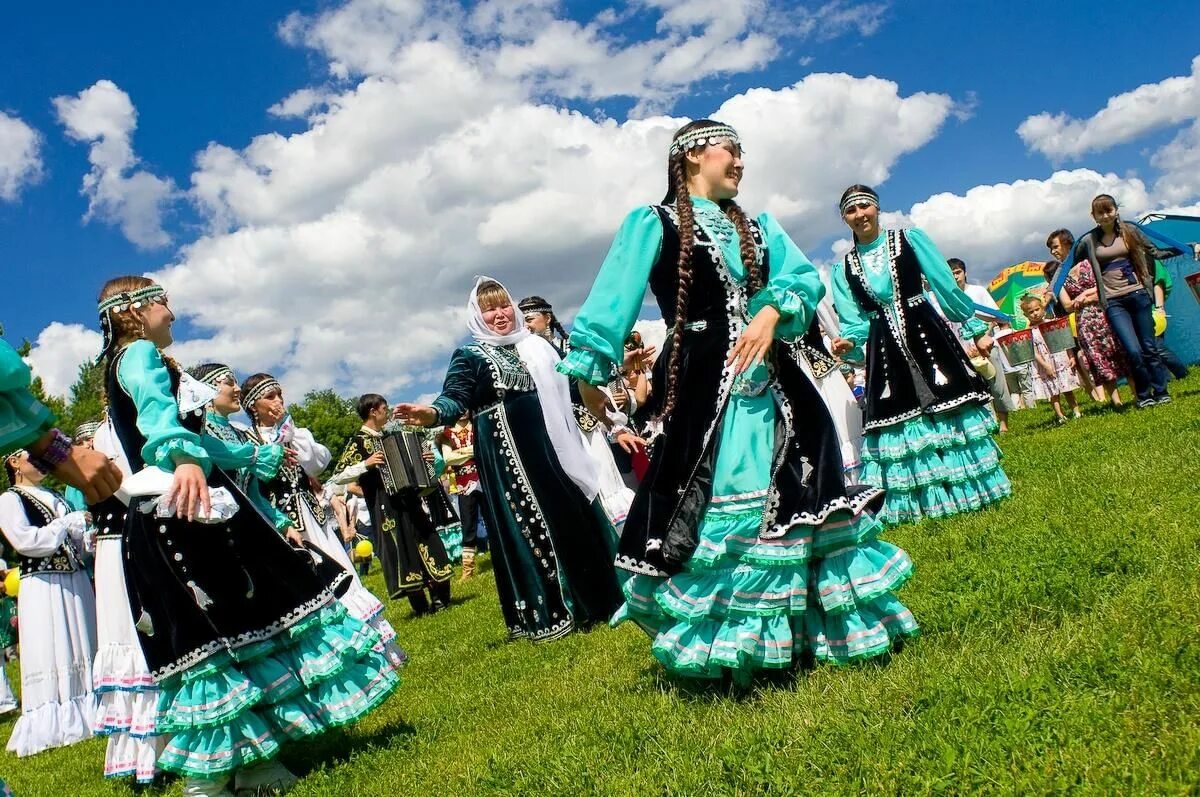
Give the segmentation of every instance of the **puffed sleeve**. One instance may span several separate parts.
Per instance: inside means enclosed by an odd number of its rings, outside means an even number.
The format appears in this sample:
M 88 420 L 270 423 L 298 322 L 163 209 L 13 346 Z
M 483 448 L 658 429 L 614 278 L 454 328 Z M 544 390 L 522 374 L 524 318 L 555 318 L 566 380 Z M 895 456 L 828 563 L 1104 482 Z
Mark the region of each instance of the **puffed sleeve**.
M 0 529 L 7 540 L 18 553 L 33 558 L 50 556 L 63 544 L 69 534 L 81 535 L 87 525 L 82 511 L 71 512 L 43 526 L 37 526 L 28 519 L 21 498 L 15 493 L 10 491 L 0 494 Z
M 442 392 L 431 404 L 437 412 L 438 417 L 435 423 L 439 425 L 451 425 L 469 409 L 472 409 L 472 399 L 476 390 L 476 371 L 467 352 L 461 348 L 456 350 L 452 356 L 443 385 Z
M 227 470 L 250 468 L 255 476 L 268 481 L 276 476 L 284 459 L 284 447 L 277 444 L 258 445 L 252 442 L 232 443 L 211 435 L 206 434 L 201 436 L 201 444 L 205 449 L 213 463 L 218 467 Z
M 869 332 L 869 319 L 849 286 L 845 272 L 844 264 L 838 263 L 831 268 L 831 280 L 834 305 L 840 324 L 841 337 L 852 342 L 857 350 L 868 338 Z
M 327 447 L 317 441 L 309 429 L 297 427 L 292 440 L 290 444 L 296 452 L 298 463 L 307 475 L 316 477 L 328 466 L 333 456 Z
M 150 341 L 138 340 L 128 346 L 118 366 L 118 380 L 131 397 L 137 409 L 137 427 L 147 441 L 141 452 L 144 461 L 167 471 L 173 471 L 180 460 L 190 460 L 201 466 L 206 474 L 211 470 L 211 460 L 198 435 L 181 425 L 177 401 L 171 389 L 170 373 L 157 348 Z
M 662 222 L 653 207 L 645 206 L 634 210 L 626 216 L 597 275 L 590 292 L 574 321 L 570 338 L 571 352 L 557 367 L 560 372 L 598 386 L 606 385 L 611 377 L 613 366 L 623 362 L 625 341 L 639 315 L 652 269 L 660 254 L 663 240 Z
M 974 337 L 986 331 L 986 324 L 975 317 L 974 304 L 964 291 L 958 287 L 945 258 L 926 234 L 918 228 L 911 228 L 904 231 L 904 235 L 915 255 L 932 292 L 946 317 L 950 320 L 963 324 L 963 336 L 970 334 Z M 983 332 L 974 332 L 982 326 Z M 976 321 L 977 324 L 967 323 Z
M 27 447 L 40 438 L 53 426 L 54 417 L 50 409 L 37 400 L 29 390 L 31 375 L 29 367 L 7 342 L 0 340 L 0 455 L 6 455 L 18 449 Z
M 751 299 L 748 309 L 751 318 L 767 305 L 773 307 L 781 314 L 775 333 L 777 338 L 791 340 L 803 335 L 811 323 L 816 306 L 824 295 L 825 289 L 813 264 L 796 245 L 773 217 L 764 212 L 758 218 L 769 254 L 771 273 L 767 283 Z

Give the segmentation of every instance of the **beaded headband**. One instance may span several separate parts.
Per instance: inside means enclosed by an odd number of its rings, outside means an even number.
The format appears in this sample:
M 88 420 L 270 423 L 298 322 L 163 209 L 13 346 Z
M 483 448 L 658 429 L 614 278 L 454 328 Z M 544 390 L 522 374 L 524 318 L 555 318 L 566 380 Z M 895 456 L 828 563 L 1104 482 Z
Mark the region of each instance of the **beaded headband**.
M 537 303 L 523 302 L 518 304 L 518 308 L 523 313 L 532 313 L 551 314 L 553 311 L 551 306 L 547 303 Z
M 133 291 L 120 292 L 101 301 L 98 306 L 98 313 L 102 316 L 111 310 L 121 311 L 132 308 L 139 308 L 146 302 L 167 294 L 162 285 L 152 284 Z
M 226 379 L 231 380 L 236 383 L 236 377 L 229 367 L 222 365 L 198 379 L 199 382 L 216 388 L 220 383 Z
M 689 131 L 675 138 L 671 143 L 669 151 L 669 157 L 675 157 L 680 154 L 702 146 L 718 144 L 726 140 L 740 146 L 740 142 L 737 132 L 730 126 L 723 124 L 714 124 Z
M 840 208 L 843 216 L 848 208 L 860 204 L 866 204 L 879 207 L 879 201 L 877 197 L 865 192 L 858 192 L 850 195 L 843 201 Z
M 272 377 L 268 377 L 245 393 L 242 400 L 245 406 L 252 407 L 255 402 L 260 399 L 273 390 L 278 390 L 282 394 L 282 387 L 278 381 Z
M 93 438 L 101 423 L 97 421 L 87 422 L 81 424 L 77 427 L 73 436 L 76 442 L 87 440 Z

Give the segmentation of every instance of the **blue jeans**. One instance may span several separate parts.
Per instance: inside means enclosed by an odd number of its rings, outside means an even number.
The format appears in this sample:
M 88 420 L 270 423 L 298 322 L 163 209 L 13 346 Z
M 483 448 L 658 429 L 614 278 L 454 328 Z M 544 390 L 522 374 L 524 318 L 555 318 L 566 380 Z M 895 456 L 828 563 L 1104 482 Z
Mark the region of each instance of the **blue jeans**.
M 1138 400 L 1166 395 L 1168 375 L 1161 358 L 1155 337 L 1152 313 L 1152 301 L 1144 288 L 1129 294 L 1108 299 L 1106 316 L 1114 333 L 1126 354 L 1134 384 L 1134 389 Z
M 1157 345 L 1160 357 L 1166 369 L 1177 379 L 1181 379 L 1187 376 L 1189 372 L 1188 366 L 1182 362 L 1178 355 L 1168 348 L 1165 342 L 1165 336 L 1157 336 Z

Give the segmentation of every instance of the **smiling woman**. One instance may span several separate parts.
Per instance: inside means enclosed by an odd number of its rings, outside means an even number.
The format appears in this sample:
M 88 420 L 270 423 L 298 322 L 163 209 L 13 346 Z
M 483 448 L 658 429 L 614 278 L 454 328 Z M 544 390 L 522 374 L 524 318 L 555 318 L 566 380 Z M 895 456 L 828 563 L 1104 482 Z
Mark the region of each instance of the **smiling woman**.
M 619 546 L 617 566 L 633 575 L 624 584 L 625 602 L 614 620 L 633 620 L 651 635 L 653 653 L 672 674 L 749 683 L 755 671 L 796 668 L 807 655 L 835 664 L 884 655 L 899 638 L 917 633 L 916 621 L 891 592 L 907 579 L 912 565 L 904 551 L 876 539 L 881 527 L 867 509 L 882 500 L 882 490 L 845 485 L 838 435 L 807 362 L 793 344 L 808 328 L 824 290 L 815 268 L 769 214 L 751 220 L 735 201 L 744 169 L 741 141 L 732 126 L 700 119 L 676 131 L 668 152 L 668 190 L 662 205 L 641 207 L 629 213 L 574 324 L 570 353 L 558 369 L 579 379 L 585 400 L 598 406 L 599 390 L 624 355 L 623 344 L 638 315 L 647 283 L 671 332 L 655 368 L 653 396 L 647 411 L 663 418 L 664 429 L 628 515 Z

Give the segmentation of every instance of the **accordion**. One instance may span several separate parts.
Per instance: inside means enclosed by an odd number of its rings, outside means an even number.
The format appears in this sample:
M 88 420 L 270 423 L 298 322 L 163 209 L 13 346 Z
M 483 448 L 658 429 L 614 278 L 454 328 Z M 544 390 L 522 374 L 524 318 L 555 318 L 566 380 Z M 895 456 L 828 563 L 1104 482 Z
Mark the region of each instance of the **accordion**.
M 387 433 L 382 437 L 381 446 L 385 461 L 379 469 L 385 491 L 391 497 L 406 489 L 415 489 L 422 495 L 431 492 L 438 484 L 432 463 L 426 462 L 422 455 L 425 449 L 425 442 L 423 436 L 417 433 L 401 430 Z

